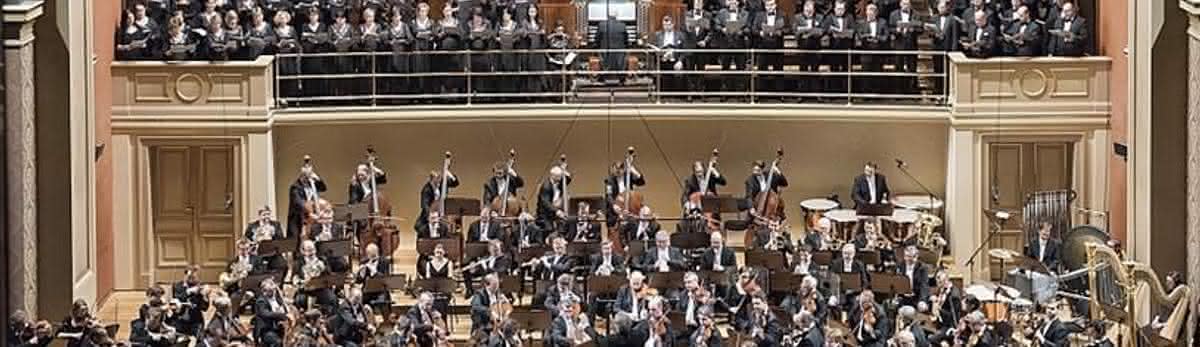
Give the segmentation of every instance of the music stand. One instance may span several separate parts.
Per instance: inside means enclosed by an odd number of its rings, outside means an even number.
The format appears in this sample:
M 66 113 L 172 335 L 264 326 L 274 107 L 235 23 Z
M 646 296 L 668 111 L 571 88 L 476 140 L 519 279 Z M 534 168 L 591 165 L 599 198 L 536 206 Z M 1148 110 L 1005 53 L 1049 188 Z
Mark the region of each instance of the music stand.
M 378 277 L 368 278 L 364 284 L 362 291 L 365 294 L 370 293 L 389 292 L 394 289 L 400 289 L 405 288 L 408 281 L 406 274 L 397 274 Z
M 348 222 L 352 220 L 353 212 L 352 214 L 351 206 L 347 204 L 335 204 L 333 207 L 333 219 L 335 222 L 342 223 Z
M 413 288 L 417 288 L 418 292 L 430 292 L 439 294 L 447 297 L 451 296 L 456 286 L 456 282 L 448 278 L 429 278 L 427 279 L 417 279 L 412 282 Z
M 514 299 L 518 297 L 521 293 L 521 288 L 522 282 L 520 277 L 505 275 L 507 276 L 500 276 L 500 291 L 514 296 Z
M 481 213 L 481 206 L 480 199 L 460 197 L 446 197 L 444 204 L 445 204 L 444 208 L 446 215 L 469 216 L 479 216 Z
M 851 273 L 838 273 L 836 274 L 840 282 L 840 286 L 843 292 L 857 292 L 861 291 L 864 285 L 860 273 L 856 272 Z
M 714 284 L 718 286 L 724 286 L 728 285 L 731 276 L 730 273 L 736 271 L 733 267 L 729 267 L 723 272 L 707 270 L 698 271 L 697 273 L 699 278 L 703 281 Z
M 299 243 L 298 238 L 294 237 L 289 238 L 263 241 L 258 244 L 258 249 L 259 255 L 266 256 L 271 256 L 297 249 Z
M 747 251 L 745 255 L 746 266 L 763 267 L 773 271 L 785 271 L 787 267 L 786 263 L 786 259 L 783 253 L 778 251 L 768 251 L 757 249 Z
M 795 292 L 796 288 L 799 288 L 805 275 L 800 274 L 796 274 L 789 272 L 778 272 L 770 274 L 768 283 L 771 293 L 790 293 Z
M 513 320 L 515 327 L 519 330 L 535 330 L 549 327 L 550 321 L 550 316 L 548 311 L 541 310 L 537 310 L 527 307 L 514 307 L 508 318 Z
M 893 215 L 894 209 L 893 205 L 885 203 L 880 203 L 876 204 L 867 204 L 856 206 L 856 212 L 858 216 L 870 216 L 874 217 L 889 216 Z
M 466 242 L 464 248 L 464 259 L 475 259 L 489 255 L 488 254 L 488 249 L 489 243 L 485 242 Z
M 460 239 L 456 238 L 448 238 L 446 239 L 421 239 L 417 240 L 417 250 L 419 255 L 427 256 L 432 254 L 437 245 L 441 244 L 445 251 L 446 257 L 455 261 L 462 261 L 462 251 Z
M 242 308 L 249 296 L 244 294 L 248 292 L 261 293 L 261 282 L 268 278 L 273 278 L 277 284 L 282 284 L 283 279 L 285 276 L 285 272 L 267 272 L 269 273 L 255 274 L 250 274 L 241 280 L 240 287 L 239 295 L 236 296 L 237 300 L 232 307 L 235 308 Z
M 877 293 L 886 294 L 890 294 L 893 296 L 908 295 L 913 293 L 910 279 L 906 276 L 898 274 L 884 273 L 875 273 L 871 275 L 870 288 Z
M 629 263 L 633 263 L 643 255 L 645 251 L 645 242 L 638 240 L 632 240 L 625 244 L 628 248 L 626 252 L 626 257 Z
M 738 208 L 738 198 L 732 196 L 727 194 L 723 194 L 716 196 L 704 196 L 701 200 L 701 210 L 705 213 L 715 213 L 719 214 L 724 213 L 737 213 L 741 211 Z
M 317 254 L 323 257 L 339 257 L 348 256 L 352 251 L 352 239 L 347 238 L 347 239 L 334 240 L 317 242 L 316 245 Z
M 544 256 L 549 248 L 539 245 L 535 245 L 530 247 L 525 248 L 517 253 L 517 260 L 518 264 L 523 264 L 528 262 L 531 260 Z
M 660 272 L 650 273 L 648 276 L 648 283 L 650 287 L 663 291 L 682 287 L 684 272 L 673 271 L 671 272 Z
M 705 232 L 677 232 L 670 235 L 670 242 L 672 246 L 685 250 L 690 250 L 708 247 L 711 236 Z
M 363 221 L 370 217 L 370 210 L 368 204 L 364 202 L 364 203 L 351 204 L 346 207 L 349 213 L 349 219 L 352 221 Z
M 882 263 L 882 258 L 879 252 L 875 250 L 862 250 L 857 253 L 857 255 L 864 265 L 878 265 Z
M 587 259 L 590 254 L 600 254 L 600 242 L 574 242 L 567 245 L 567 256 L 580 257 Z
M 624 277 L 612 275 L 608 276 L 597 276 L 588 276 L 587 283 L 587 289 L 590 294 L 603 297 L 608 296 L 614 296 L 618 291 L 626 282 Z
M 818 265 L 823 265 L 827 266 L 831 264 L 835 258 L 834 251 L 815 251 L 811 253 L 811 263 Z
M 600 196 L 592 196 L 577 196 L 571 197 L 569 201 L 569 205 L 572 209 L 577 208 L 579 202 L 587 202 L 589 206 L 591 206 L 592 210 L 600 209 L 605 208 L 605 199 Z
M 686 331 L 687 325 L 685 313 L 679 310 L 672 310 L 666 313 L 669 320 L 669 324 L 673 331 L 677 332 Z
M 311 291 L 321 289 L 339 287 L 344 284 L 346 280 L 346 276 L 338 273 L 328 273 L 308 280 L 305 284 L 304 291 Z

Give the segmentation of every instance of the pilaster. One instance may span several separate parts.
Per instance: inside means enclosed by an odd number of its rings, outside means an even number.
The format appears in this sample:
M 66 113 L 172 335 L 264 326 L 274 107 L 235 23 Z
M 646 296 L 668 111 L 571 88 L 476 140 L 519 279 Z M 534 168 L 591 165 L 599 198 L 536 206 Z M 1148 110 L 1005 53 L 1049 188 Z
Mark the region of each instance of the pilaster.
M 1187 240 L 1189 250 L 1200 249 L 1200 0 L 1180 0 L 1180 7 L 1183 11 L 1188 13 L 1189 20 L 1188 33 L 1188 56 L 1184 57 L 1189 63 L 1187 125 L 1188 148 L 1187 159 Z M 1187 254 L 1187 269 L 1200 269 L 1200 252 L 1190 251 Z M 1193 271 L 1188 275 L 1189 287 L 1194 288 L 1200 288 L 1200 273 Z M 1194 336 L 1194 330 L 1196 326 L 1197 317 L 1194 313 L 1189 319 L 1187 337 Z M 1200 299 L 1194 298 L 1193 308 Z
M 6 198 L 9 219 L 4 232 L 9 232 L 7 281 L 11 283 L 8 295 L 14 309 L 24 309 L 32 316 L 37 316 L 37 271 L 37 176 L 36 161 L 34 75 L 34 23 L 42 14 L 42 1 L 27 0 L 23 1 L 5 1 L 3 9 L 5 69 L 7 106 L 5 110 L 7 158 L 6 167 L 8 192 Z

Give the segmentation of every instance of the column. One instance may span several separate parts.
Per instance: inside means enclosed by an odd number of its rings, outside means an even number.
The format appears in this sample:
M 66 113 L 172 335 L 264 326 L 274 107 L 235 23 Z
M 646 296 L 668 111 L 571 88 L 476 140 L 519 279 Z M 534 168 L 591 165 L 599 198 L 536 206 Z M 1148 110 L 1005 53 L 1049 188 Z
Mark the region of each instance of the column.
M 7 155 L 5 165 L 8 190 L 5 199 L 8 217 L 4 232 L 8 233 L 7 255 L 9 267 L 6 280 L 10 282 L 8 297 L 13 309 L 24 309 L 32 316 L 37 317 L 37 271 L 37 184 L 35 127 L 34 64 L 34 23 L 42 14 L 42 1 L 5 1 L 3 8 L 5 69 L 7 106 L 5 110 L 6 144 Z
M 1187 242 L 1189 250 L 1200 249 L 1200 0 L 1183 0 L 1179 2 L 1181 9 L 1188 13 L 1189 25 L 1187 30 L 1189 50 L 1187 56 L 1183 57 L 1189 62 L 1188 93 L 1188 107 L 1187 134 L 1188 140 L 1187 171 Z M 1200 287 L 1200 271 L 1194 271 L 1200 268 L 1200 252 L 1190 251 L 1187 254 L 1187 268 L 1191 270 L 1188 276 L 1188 284 L 1194 290 Z M 1190 338 L 1194 333 L 1197 319 L 1196 314 L 1191 314 L 1186 336 Z M 1194 299 L 1192 304 L 1194 308 L 1200 299 Z

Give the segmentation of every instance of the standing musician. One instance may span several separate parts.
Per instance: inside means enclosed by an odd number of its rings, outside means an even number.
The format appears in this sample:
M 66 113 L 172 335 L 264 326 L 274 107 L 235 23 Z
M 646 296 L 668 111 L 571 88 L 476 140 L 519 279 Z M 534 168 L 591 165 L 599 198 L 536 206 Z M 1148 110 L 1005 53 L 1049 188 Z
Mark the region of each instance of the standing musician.
M 440 340 L 441 336 L 446 334 L 446 323 L 441 312 L 434 309 L 434 297 L 432 292 L 423 292 L 418 295 L 418 302 L 405 315 L 411 325 L 410 329 L 416 338 L 416 342 L 418 346 L 433 346 L 436 341 Z M 410 338 L 410 343 L 415 342 Z
M 946 54 L 959 51 L 959 37 L 962 33 L 961 26 L 962 26 L 961 19 L 955 16 L 952 6 L 951 0 L 939 0 L 937 4 L 937 13 L 927 27 L 933 26 L 932 35 L 934 48 L 944 54 L 937 54 L 933 55 L 933 67 L 935 73 L 944 73 L 946 70 Z M 945 88 L 943 80 L 934 78 L 935 92 L 942 92 Z
M 857 341 L 859 346 L 870 347 L 882 347 L 886 345 L 889 329 L 887 317 L 883 307 L 875 301 L 874 294 L 869 288 L 861 292 L 854 303 L 849 315 L 850 319 L 848 324 L 853 328 L 852 332 L 853 338 Z
M 534 267 L 535 277 L 545 280 L 549 280 L 557 278 L 569 272 L 573 269 L 575 261 L 567 253 L 567 240 L 561 237 L 555 237 L 551 239 L 552 252 L 541 257 L 532 259 L 523 265 L 523 267 Z
M 888 185 L 887 180 L 885 176 L 877 172 L 878 168 L 874 162 L 869 162 L 864 165 L 863 173 L 854 178 L 853 187 L 851 194 L 857 208 L 858 206 L 882 204 L 886 204 L 891 194 Z
M 756 19 L 754 25 L 754 39 L 756 48 L 768 50 L 775 50 L 784 48 L 784 41 L 783 37 L 788 28 L 785 17 L 777 8 L 777 0 L 766 0 L 761 3 L 765 6 L 765 11 L 753 15 Z M 766 71 L 769 66 L 774 74 L 783 72 L 784 58 L 784 53 L 768 52 L 759 54 L 759 60 L 756 64 L 758 70 Z M 770 92 L 778 92 L 783 91 L 781 82 L 786 76 L 778 75 L 762 76 L 759 86 L 762 90 Z
M 917 40 L 923 28 L 921 20 L 917 16 L 916 10 L 912 7 L 911 0 L 899 0 L 899 8 L 891 12 L 888 21 L 892 26 L 890 32 L 894 35 L 893 44 L 893 49 L 900 51 L 912 51 L 918 49 Z M 903 72 L 912 73 L 916 72 L 917 55 L 909 53 L 897 53 L 895 59 L 896 72 Z M 916 78 L 910 77 L 903 77 L 898 80 L 903 82 L 893 84 L 896 92 L 904 93 L 917 87 Z
M 617 297 L 613 309 L 614 315 L 627 317 L 630 321 L 639 322 L 646 318 L 646 295 L 652 290 L 645 283 L 646 279 L 642 272 L 635 270 L 628 275 L 628 283 L 620 288 L 617 293 Z
M 448 278 L 453 265 L 449 258 L 446 257 L 444 245 L 440 244 L 435 245 L 432 256 L 423 256 L 419 258 L 416 264 L 418 276 L 423 279 Z
M 352 288 L 347 291 L 346 298 L 339 303 L 336 313 L 329 321 L 329 326 L 333 331 L 333 342 L 338 345 L 348 347 L 356 347 L 364 344 L 370 336 L 374 336 L 375 330 L 373 310 L 362 302 L 363 294 L 359 288 Z
M 704 0 L 692 0 L 690 9 L 684 14 L 685 48 L 690 49 L 702 50 L 707 49 L 712 38 L 712 20 L 711 15 L 703 6 Z M 688 70 L 693 72 L 705 70 L 706 65 L 713 60 L 710 54 L 702 52 L 695 52 L 687 55 L 685 63 Z M 686 77 L 688 92 L 703 92 L 705 88 L 705 74 L 691 74 Z M 692 100 L 690 94 L 687 99 Z
M 468 229 L 467 242 L 470 243 L 489 242 L 492 240 L 502 239 L 502 233 L 500 224 L 494 220 L 498 217 L 498 212 L 490 209 L 486 206 L 481 208 L 480 218 L 476 221 L 472 223 Z
M 386 277 L 391 274 L 392 264 L 390 257 L 381 257 L 379 253 L 379 249 L 377 245 L 373 243 L 366 246 L 364 259 L 359 262 L 359 266 L 355 276 L 355 283 L 365 286 L 365 284 L 369 279 Z M 390 293 L 386 290 L 382 291 L 364 293 L 364 299 L 368 304 L 373 305 L 387 304 L 391 302 Z
M 696 314 L 699 325 L 693 331 L 689 336 L 688 346 L 705 347 L 722 347 L 723 338 L 716 325 L 712 306 L 705 306 L 698 309 Z M 818 347 L 820 345 L 814 345 L 814 347 Z
M 646 250 L 643 254 L 640 263 L 640 270 L 648 272 L 662 272 L 681 271 L 687 268 L 686 260 L 681 250 L 675 247 L 670 245 L 670 238 L 666 231 L 659 231 L 655 237 L 655 246 Z
M 735 326 L 739 332 L 747 339 L 753 340 L 757 346 L 775 346 L 781 340 L 784 333 L 783 328 L 768 304 L 766 296 L 761 294 L 751 296 L 750 307 L 747 309 L 739 310 L 735 315 Z
M 564 237 L 576 243 L 589 242 L 597 242 L 601 240 L 601 236 L 600 231 L 602 227 L 598 220 L 598 216 L 591 213 L 589 204 L 585 201 L 580 201 L 577 206 L 576 215 L 567 219 L 568 223 L 566 228 Z
M 288 230 L 287 235 L 299 235 L 305 220 L 309 218 L 315 219 L 315 216 L 305 216 L 305 203 L 315 203 L 320 198 L 319 194 L 327 190 L 326 183 L 314 172 L 310 157 L 305 156 L 305 164 L 301 167 L 299 177 L 289 186 L 289 199 L 288 222 L 287 226 Z
M 1051 36 L 1049 42 L 1048 49 L 1050 56 L 1081 56 L 1085 54 L 1089 46 L 1088 25 L 1085 19 L 1077 15 L 1078 8 L 1075 3 L 1067 1 L 1062 4 L 1061 17 L 1054 19 L 1047 19 L 1047 23 L 1049 23 Z
M 814 51 L 821 49 L 821 42 L 824 33 L 823 26 L 824 17 L 816 11 L 814 0 L 807 0 L 803 2 L 803 8 L 795 14 L 792 20 L 793 32 L 796 38 L 798 49 Z M 819 53 L 811 52 L 800 53 L 801 57 L 799 67 L 801 72 L 817 72 L 821 64 Z M 808 76 L 800 76 L 799 92 L 812 92 L 817 91 L 818 86 L 815 82 L 820 78 Z
M 622 222 L 621 229 L 622 244 L 628 245 L 631 241 L 640 241 L 647 245 L 657 233 L 661 230 L 661 226 L 655 218 L 650 207 L 644 205 L 640 210 L 638 214 L 639 218 L 633 219 L 628 219 Z
M 617 204 L 619 198 L 623 201 L 625 193 L 636 187 L 644 186 L 646 182 L 642 174 L 638 171 L 636 167 L 626 164 L 632 162 L 632 147 L 629 147 L 630 157 L 625 161 L 621 161 L 613 163 L 609 170 L 609 176 L 604 180 L 605 190 L 605 197 L 608 207 L 605 211 L 606 215 L 606 222 L 610 228 L 616 225 L 619 219 L 627 214 L 632 214 L 634 211 L 626 211 L 621 209 Z
M 356 167 L 356 171 L 349 184 L 349 197 L 348 204 L 355 204 L 364 202 L 371 203 L 371 201 L 363 201 L 367 196 L 372 194 L 377 187 L 372 187 L 372 177 L 374 180 L 374 186 L 382 185 L 387 183 L 387 176 L 385 172 L 377 166 L 365 164 L 360 164 Z M 368 160 L 374 161 L 373 157 Z
M 818 323 L 818 317 L 807 311 L 800 311 L 792 315 L 793 328 L 782 338 L 781 347 L 821 347 L 826 345 L 823 330 Z
M 684 192 L 681 199 L 686 207 L 688 201 L 692 194 L 701 192 L 701 186 L 707 175 L 707 185 L 702 192 L 706 195 L 716 196 L 718 187 L 725 186 L 727 182 L 724 176 L 719 173 L 715 159 L 708 163 L 697 161 L 693 161 L 693 174 L 685 178 L 684 183 Z M 701 206 L 693 206 L 698 210 Z
M 185 269 L 183 280 L 174 284 L 172 288 L 172 304 L 179 306 L 179 311 L 174 314 L 179 317 L 174 324 L 180 333 L 192 337 L 198 337 L 204 324 L 204 312 L 209 308 L 209 303 L 203 292 L 203 287 L 200 283 L 198 271 L 199 267 L 195 265 L 190 265 Z
M 1049 270 L 1053 272 L 1057 270 L 1060 259 L 1060 254 L 1062 245 L 1060 241 L 1051 238 L 1051 234 L 1053 227 L 1052 223 L 1046 222 L 1039 223 L 1038 236 L 1036 239 L 1030 240 L 1023 250 L 1025 256 L 1036 260 L 1045 266 Z
M 497 314 L 501 312 L 493 312 L 493 308 L 498 308 L 498 305 L 509 304 L 513 301 L 504 293 L 500 292 L 500 278 L 496 273 L 491 273 L 483 276 L 483 289 L 475 292 L 470 301 L 471 307 L 471 331 L 473 336 L 481 332 L 490 335 L 495 327 L 493 324 L 493 314 Z
M 776 166 L 769 184 L 767 181 L 766 162 L 759 160 L 753 163 L 750 175 L 745 182 L 746 193 L 745 197 L 752 205 L 757 199 L 758 194 L 768 190 L 779 194 L 781 188 L 788 186 L 788 181 L 785 175 Z M 751 207 L 752 212 L 755 208 Z
M 496 163 L 493 167 L 494 174 L 485 184 L 483 188 L 483 201 L 485 204 L 490 203 L 496 198 L 501 196 L 501 192 L 506 192 L 503 198 L 515 197 L 518 189 L 524 187 L 524 180 L 517 173 L 511 165 L 504 163 Z M 506 181 L 508 185 L 505 187 Z
M 255 302 L 254 316 L 252 320 L 253 332 L 259 346 L 270 347 L 282 347 L 285 330 L 285 324 L 289 323 L 288 305 L 281 296 L 277 285 L 273 278 L 267 278 L 260 284 L 261 292 Z
M 298 288 L 295 301 L 299 308 L 307 308 L 311 306 L 318 306 L 322 308 L 324 312 L 329 312 L 336 303 L 336 297 L 333 290 L 327 287 L 317 288 L 306 288 L 308 281 L 329 273 L 326 262 L 318 256 L 315 244 L 312 240 L 306 240 L 301 242 L 299 258 L 294 261 L 293 277 Z
M 1015 10 L 1014 15 L 1014 22 L 1009 24 L 1002 34 L 1002 46 L 1005 54 L 1011 56 L 1036 56 L 1041 54 L 1042 42 L 1041 34 L 1043 30 L 1037 22 L 1033 21 L 1028 7 L 1022 5 Z
M 705 250 L 701 256 L 699 270 L 704 271 L 710 271 L 723 272 L 731 270 L 736 270 L 738 264 L 733 250 L 725 247 L 723 235 L 720 231 L 713 231 L 710 235 L 710 248 Z
M 890 46 L 890 30 L 886 18 L 879 18 L 879 9 L 875 3 L 869 3 L 866 7 L 865 17 L 858 24 L 855 40 L 857 49 L 866 50 L 888 50 Z M 865 72 L 881 72 L 887 56 L 878 54 L 862 54 L 858 56 Z M 855 82 L 859 85 L 854 89 L 873 93 L 887 92 L 882 87 L 881 78 L 875 77 L 864 77 Z
M 911 294 L 902 295 L 899 299 L 901 304 L 911 306 L 918 308 L 922 311 L 928 311 L 929 289 L 928 284 L 929 280 L 927 267 L 919 261 L 919 250 L 915 245 L 905 246 L 902 262 L 897 265 L 896 273 L 907 277 L 910 281 L 912 290 Z
M 654 294 L 650 295 L 646 295 L 646 315 L 645 319 L 635 324 L 633 328 L 633 333 L 637 341 L 642 341 L 639 346 L 671 347 L 675 345 L 675 339 L 677 335 L 673 332 L 667 313 L 668 307 L 664 297 Z
M 997 36 L 996 30 L 989 21 L 989 16 L 987 11 L 983 10 L 977 10 L 972 12 L 974 17 L 973 22 L 969 23 L 964 31 L 964 35 L 960 39 L 960 45 L 965 55 L 974 58 L 987 58 L 991 56 L 994 49 L 996 36 Z
M 250 331 L 239 321 L 238 317 L 231 305 L 230 297 L 219 296 L 213 300 L 214 314 L 209 320 L 204 331 L 204 336 L 200 337 L 205 340 L 210 340 L 209 337 L 217 337 L 222 341 L 229 342 L 250 343 Z
M 568 197 L 567 191 L 568 187 L 572 180 L 570 172 L 566 168 L 565 156 L 563 162 L 550 168 L 549 172 L 549 176 L 539 189 L 537 213 L 538 224 L 545 230 L 557 230 L 558 223 L 568 218 L 567 212 L 569 201 L 563 200 Z M 585 214 L 582 212 L 576 212 L 580 215 Z
M 626 262 L 623 256 L 613 252 L 613 241 L 602 241 L 599 254 L 591 255 L 589 263 L 590 267 L 589 273 L 596 276 L 618 276 L 626 273 Z
M 445 181 L 445 193 L 449 194 L 451 189 L 458 187 L 460 183 L 456 176 L 446 168 L 446 176 L 442 177 L 442 172 L 436 171 L 431 171 L 427 182 L 422 188 L 420 198 L 420 212 L 415 227 L 419 229 L 423 225 L 428 223 L 428 218 L 431 206 L 436 202 L 442 200 L 443 180 Z
M 847 0 L 837 0 L 834 4 L 832 12 L 826 17 L 822 27 L 829 38 L 829 49 L 840 50 L 854 49 L 854 40 L 856 27 L 854 15 L 847 7 Z M 825 56 L 825 63 L 829 65 L 831 72 L 843 73 L 848 71 L 851 63 L 847 57 L 841 54 L 830 54 Z M 847 79 L 843 76 L 833 76 L 826 79 L 826 88 L 834 93 L 847 93 Z
M 717 12 L 713 21 L 715 35 L 714 48 L 721 49 L 746 49 L 747 37 L 751 30 L 750 16 L 746 11 L 742 11 L 742 7 L 738 0 L 726 0 L 726 6 Z M 731 71 L 741 71 L 745 69 L 748 57 L 743 54 L 735 53 L 719 53 L 718 62 L 722 70 Z M 743 86 L 741 82 L 745 77 L 737 75 L 721 79 L 721 90 L 728 92 L 743 92 Z
M 569 298 L 559 302 L 558 309 L 565 314 L 559 315 L 554 315 L 549 330 L 549 336 L 546 341 L 549 346 L 558 347 L 567 347 L 579 345 L 597 341 L 597 333 L 587 317 L 583 312 L 578 298 Z

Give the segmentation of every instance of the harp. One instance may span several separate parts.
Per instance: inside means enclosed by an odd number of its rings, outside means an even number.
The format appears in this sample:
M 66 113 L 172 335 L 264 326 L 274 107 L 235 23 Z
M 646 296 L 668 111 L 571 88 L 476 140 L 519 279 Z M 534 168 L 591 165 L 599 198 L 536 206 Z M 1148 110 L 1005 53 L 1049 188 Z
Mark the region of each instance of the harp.
M 1106 319 L 1118 323 L 1111 333 L 1119 335 L 1114 340 L 1120 345 L 1129 346 L 1136 345 L 1137 340 L 1147 341 L 1153 346 L 1171 346 L 1179 344 L 1190 304 L 1190 289 L 1184 284 L 1168 291 L 1162 285 L 1156 273 L 1147 265 L 1135 262 L 1124 262 L 1110 247 L 1097 243 L 1087 243 L 1090 306 L 1093 318 Z M 1155 323 L 1155 316 L 1166 320 Z

